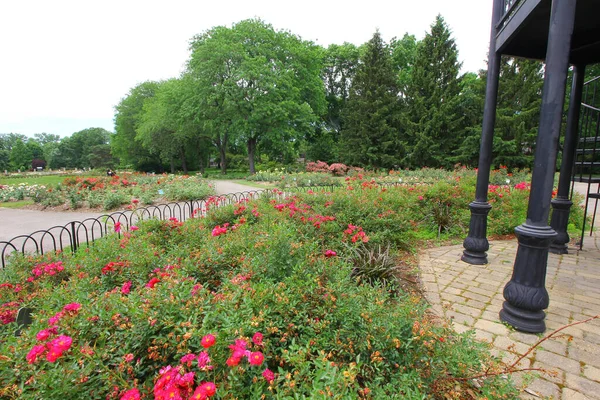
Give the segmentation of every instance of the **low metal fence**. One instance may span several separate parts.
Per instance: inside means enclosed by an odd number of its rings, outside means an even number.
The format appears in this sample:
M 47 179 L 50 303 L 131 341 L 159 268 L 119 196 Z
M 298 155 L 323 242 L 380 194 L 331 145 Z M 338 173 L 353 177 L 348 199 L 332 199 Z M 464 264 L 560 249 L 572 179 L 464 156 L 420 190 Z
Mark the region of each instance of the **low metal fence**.
M 5 269 L 7 262 L 7 257 L 14 252 L 43 254 L 48 252 L 65 251 L 75 252 L 82 246 L 89 247 L 96 240 L 111 234 L 121 234 L 115 231 L 115 225 L 120 224 L 120 230 L 126 231 L 141 221 L 151 219 L 167 220 L 174 218 L 182 222 L 188 219 L 206 215 L 207 207 L 228 205 L 243 201 L 256 199 L 265 195 L 281 198 L 293 193 L 312 190 L 333 189 L 340 186 L 322 186 L 302 187 L 287 189 L 283 192 L 276 189 L 263 189 L 219 195 L 203 200 L 197 200 L 139 207 L 132 210 L 119 211 L 80 221 L 72 221 L 64 225 L 54 226 L 45 230 L 39 230 L 29 234 L 17 236 L 7 241 L 0 241 L 0 249 L 1 267 Z

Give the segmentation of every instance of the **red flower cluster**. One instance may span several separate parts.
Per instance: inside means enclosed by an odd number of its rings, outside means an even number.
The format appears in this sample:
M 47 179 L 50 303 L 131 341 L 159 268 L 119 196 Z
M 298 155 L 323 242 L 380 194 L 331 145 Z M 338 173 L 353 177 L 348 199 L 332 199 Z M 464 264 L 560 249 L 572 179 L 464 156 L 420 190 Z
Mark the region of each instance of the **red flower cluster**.
M 331 250 L 326 250 L 324 253 L 325 257 L 329 258 L 337 256 L 337 253 L 335 251 Z
M 11 301 L 13 302 L 8 302 L 0 305 L 0 323 L 5 325 L 10 323 L 16 320 L 16 317 L 20 303 L 15 301 Z
M 514 186 L 515 189 L 522 190 L 529 190 L 530 186 L 531 185 L 525 182 L 520 182 Z
M 201 344 L 203 348 L 207 349 L 211 347 L 216 343 L 216 339 L 214 335 L 210 334 L 208 334 L 204 336 L 201 341 Z
M 298 205 L 296 204 L 297 198 L 293 198 L 287 203 L 276 204 L 275 203 L 274 208 L 280 211 L 282 211 L 287 208 L 290 212 L 289 211 L 289 216 L 292 217 L 297 213 L 305 213 L 309 211 L 311 207 L 310 206 L 306 204 L 302 204 Z
M 160 282 L 160 279 L 156 277 L 153 277 L 146 285 L 145 287 L 152 289 L 154 288 L 156 284 Z
M 72 342 L 71 336 L 61 335 L 60 336 L 41 344 L 33 346 L 33 347 L 27 355 L 26 359 L 29 364 L 33 364 L 40 358 L 45 355 L 48 362 L 54 362 L 63 355 L 64 352 L 70 349 Z M 36 340 L 42 342 L 57 334 L 57 326 L 40 331 L 36 336 Z
M 109 262 L 101 270 L 103 275 L 105 275 L 111 272 L 113 272 L 115 271 L 115 267 L 121 267 L 125 266 L 125 263 L 123 262 Z
M 153 391 L 155 400 L 185 400 L 190 399 L 205 400 L 216 394 L 216 385 L 212 382 L 203 382 L 198 385 L 195 390 L 193 389 L 195 377 L 195 372 L 189 372 L 185 373 L 183 366 L 179 366 L 175 368 L 168 366 L 160 370 L 160 376 L 155 385 Z M 123 400 L 128 391 L 120 398 Z
M 131 281 L 128 281 L 124 283 L 121 288 L 121 293 L 125 295 L 129 294 L 131 289 L 132 283 Z
M 227 223 L 226 223 L 222 225 L 224 226 L 217 225 L 212 231 L 212 236 L 219 236 L 227 233 L 229 225 L 231 224 Z
M 33 275 L 27 279 L 28 282 L 32 282 L 37 279 L 43 276 L 43 275 L 47 275 L 51 276 L 56 274 L 64 270 L 64 266 L 63 266 L 61 261 L 53 263 L 45 263 L 36 265 L 31 271 Z
M 361 227 L 352 225 L 353 224 L 348 224 L 348 228 L 343 232 L 348 235 L 352 235 L 351 239 L 352 243 L 355 243 L 360 240 L 364 243 L 368 242 L 369 238 L 362 229 Z
M 304 222 L 312 222 L 314 227 L 319 228 L 320 228 L 322 223 L 330 221 L 335 221 L 336 218 L 332 216 L 328 216 L 316 215 L 317 216 L 312 216 L 307 218 L 303 217 L 301 217 L 301 221 Z

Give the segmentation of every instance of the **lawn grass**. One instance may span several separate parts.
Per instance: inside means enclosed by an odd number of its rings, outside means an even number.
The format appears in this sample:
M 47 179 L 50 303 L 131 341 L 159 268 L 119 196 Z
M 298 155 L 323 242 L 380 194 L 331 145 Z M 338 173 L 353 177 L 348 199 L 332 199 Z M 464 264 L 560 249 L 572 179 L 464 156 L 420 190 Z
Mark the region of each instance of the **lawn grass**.
M 33 200 L 21 200 L 23 201 L 5 202 L 0 202 L 0 208 L 6 208 L 17 209 L 26 206 L 35 204 Z
M 63 182 L 65 178 L 72 177 L 75 175 L 68 175 L 38 175 L 11 177 L 0 177 L 0 184 L 5 185 L 17 185 L 23 183 L 30 185 L 41 185 L 50 186 L 58 184 Z M 77 177 L 83 177 L 83 175 L 77 175 Z

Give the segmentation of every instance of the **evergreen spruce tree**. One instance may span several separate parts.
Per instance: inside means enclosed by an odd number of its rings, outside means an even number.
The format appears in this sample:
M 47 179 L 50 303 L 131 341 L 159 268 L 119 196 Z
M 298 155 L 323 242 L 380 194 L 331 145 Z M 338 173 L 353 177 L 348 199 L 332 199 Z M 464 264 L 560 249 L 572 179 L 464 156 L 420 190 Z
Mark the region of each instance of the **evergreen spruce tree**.
M 458 62 L 458 52 L 456 44 L 442 16 L 438 15 L 430 31 L 418 45 L 416 58 L 412 72 L 412 78 L 407 92 L 408 96 L 408 114 L 409 124 L 404 141 L 407 149 L 407 153 L 403 161 L 403 166 L 412 168 L 429 167 L 452 167 L 452 158 L 462 139 L 462 114 L 459 108 L 460 101 L 459 96 L 461 87 L 459 73 L 462 64 Z
M 380 168 L 391 168 L 398 164 L 398 94 L 397 77 L 394 71 L 389 47 L 383 41 L 378 30 L 366 45 L 366 49 L 362 58 L 351 87 L 349 97 L 343 113 L 343 123 L 340 138 L 340 155 L 343 161 L 349 165 Z
M 543 79 L 542 63 L 538 61 L 503 57 L 501 63 L 497 111 L 493 147 L 493 157 L 495 166 L 505 165 L 511 168 L 531 168 L 533 164 L 534 151 L 538 130 L 540 114 Z

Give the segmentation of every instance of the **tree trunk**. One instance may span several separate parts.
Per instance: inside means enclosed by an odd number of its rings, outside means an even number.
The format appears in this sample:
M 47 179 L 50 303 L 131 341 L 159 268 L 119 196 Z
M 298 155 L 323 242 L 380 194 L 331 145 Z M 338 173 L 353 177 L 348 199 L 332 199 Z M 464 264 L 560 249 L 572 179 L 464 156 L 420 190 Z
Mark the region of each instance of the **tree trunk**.
M 250 174 L 255 174 L 255 157 L 256 143 L 256 139 L 254 138 L 249 138 L 247 144 Z
M 185 150 L 182 146 L 180 149 L 180 154 L 182 166 L 184 174 L 188 175 L 188 171 L 187 164 L 185 154 Z
M 200 172 L 203 176 L 205 174 L 205 170 L 206 162 L 205 158 L 201 150 L 198 151 L 198 156 Z
M 175 166 L 174 159 L 172 156 L 170 162 L 171 173 L 174 174 L 175 172 Z
M 226 159 L 226 153 L 224 145 L 219 148 L 220 158 L 220 164 L 221 172 L 222 174 L 226 174 L 227 170 Z

